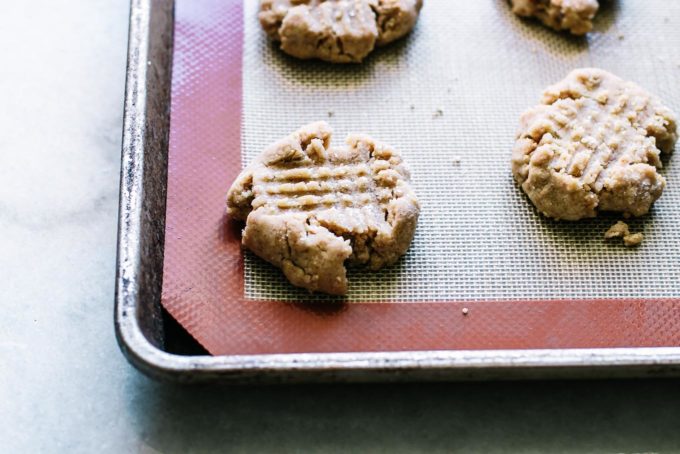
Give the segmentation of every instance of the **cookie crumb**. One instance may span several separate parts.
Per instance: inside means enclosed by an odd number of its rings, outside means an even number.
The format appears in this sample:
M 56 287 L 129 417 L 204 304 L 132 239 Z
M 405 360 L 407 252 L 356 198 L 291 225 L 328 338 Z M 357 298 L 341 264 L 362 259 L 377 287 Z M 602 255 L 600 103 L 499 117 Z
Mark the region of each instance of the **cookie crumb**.
M 618 34 L 618 38 L 619 40 L 623 40 L 625 39 L 625 35 L 623 33 L 619 33 L 621 34 Z
M 442 109 L 437 109 L 433 115 L 433 118 L 438 118 L 443 116 L 443 112 Z
M 469 309 L 466 307 L 465 306 L 462 310 L 462 314 L 465 316 L 467 316 L 469 313 Z
M 328 117 L 330 118 L 334 116 L 334 112 L 333 111 L 329 111 L 328 113 Z
M 461 157 L 459 156 L 453 156 L 452 159 L 453 164 L 455 165 L 459 165 L 461 162 Z
M 628 247 L 633 247 L 637 246 L 641 244 L 645 236 L 641 233 L 637 233 L 635 234 L 631 234 L 624 237 L 624 244 Z
M 643 233 L 639 233 L 631 234 L 628 226 L 624 221 L 619 221 L 611 227 L 605 234 L 605 239 L 623 238 L 624 245 L 628 247 L 633 247 L 637 246 L 641 244 L 644 238 Z
M 605 239 L 619 238 L 629 236 L 630 234 L 629 227 L 624 221 L 619 221 L 611 227 L 605 234 Z

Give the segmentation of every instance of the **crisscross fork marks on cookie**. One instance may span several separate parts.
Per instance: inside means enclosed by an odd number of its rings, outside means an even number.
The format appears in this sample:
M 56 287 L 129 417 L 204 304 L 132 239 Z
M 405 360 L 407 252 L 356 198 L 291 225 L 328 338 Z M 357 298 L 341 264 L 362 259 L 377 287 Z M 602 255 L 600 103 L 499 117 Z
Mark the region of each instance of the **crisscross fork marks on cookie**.
M 280 170 L 271 169 L 269 173 L 262 174 L 252 205 L 253 209 L 267 206 L 271 209 L 277 209 L 281 211 L 308 211 L 319 207 L 330 208 L 364 207 L 376 204 L 382 212 L 386 212 L 386 206 L 390 199 L 394 197 L 393 190 L 400 176 L 397 171 L 391 169 L 392 163 L 384 159 L 378 159 L 369 164 L 360 164 L 353 166 L 340 163 L 328 163 L 322 167 L 308 167 Z M 400 159 L 389 156 L 381 156 L 399 163 Z M 382 150 L 382 155 L 389 154 Z

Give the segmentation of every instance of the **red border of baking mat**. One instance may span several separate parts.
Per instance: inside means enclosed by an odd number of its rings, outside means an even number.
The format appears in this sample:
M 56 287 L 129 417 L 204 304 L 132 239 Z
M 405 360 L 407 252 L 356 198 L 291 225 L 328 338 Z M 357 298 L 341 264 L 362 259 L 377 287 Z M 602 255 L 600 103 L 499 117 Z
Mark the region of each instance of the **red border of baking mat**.
M 177 0 L 176 13 L 163 292 L 162 305 L 212 354 L 251 354 L 307 352 L 402 351 L 464 349 L 509 349 L 665 346 L 680 345 L 680 300 L 499 301 L 479 302 L 315 304 L 248 300 L 244 298 L 244 272 L 240 238 L 241 226 L 232 224 L 226 217 L 224 207 L 225 192 L 240 170 L 242 85 L 243 3 L 238 0 Z M 470 310 L 466 316 L 462 311 L 465 306 Z

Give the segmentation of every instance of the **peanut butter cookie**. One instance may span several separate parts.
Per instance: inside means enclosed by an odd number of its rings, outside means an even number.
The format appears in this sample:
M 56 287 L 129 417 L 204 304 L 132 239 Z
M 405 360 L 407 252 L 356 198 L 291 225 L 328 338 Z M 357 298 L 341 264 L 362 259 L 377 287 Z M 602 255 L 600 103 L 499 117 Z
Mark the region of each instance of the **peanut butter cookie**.
M 635 84 L 621 79 L 601 69 L 587 68 L 574 70 L 563 81 L 545 90 L 541 104 L 523 113 L 512 157 L 512 170 L 515 178 L 538 209 L 547 216 L 557 219 L 572 220 L 595 217 L 598 211 L 613 211 L 635 216 L 645 215 L 665 189 L 666 181 L 657 171 L 662 168 L 660 154 L 672 152 L 678 136 L 676 115 L 656 98 Z
M 385 45 L 408 34 L 415 24 L 422 6 L 422 0 L 261 0 L 259 18 L 263 28 L 271 38 L 280 43 L 282 51 L 301 59 L 315 58 L 335 63 L 353 63 L 360 62 L 377 46 Z
M 510 0 L 513 12 L 518 15 L 524 17 L 535 17 L 549 27 L 559 31 L 567 30 L 575 35 L 584 35 L 592 29 L 593 25 L 592 21 L 599 8 L 599 4 L 597 0 Z
M 397 151 L 366 136 L 353 135 L 347 138 L 345 147 L 330 148 L 332 130 L 325 122 L 309 124 L 269 147 L 242 172 L 233 184 L 227 195 L 227 213 L 234 218 L 246 221 L 242 244 L 257 255 L 281 269 L 292 284 L 309 290 L 341 295 L 347 293 L 346 263 L 365 266 L 372 271 L 394 263 L 407 251 L 414 234 L 419 213 L 419 203 L 409 184 L 409 173 Z

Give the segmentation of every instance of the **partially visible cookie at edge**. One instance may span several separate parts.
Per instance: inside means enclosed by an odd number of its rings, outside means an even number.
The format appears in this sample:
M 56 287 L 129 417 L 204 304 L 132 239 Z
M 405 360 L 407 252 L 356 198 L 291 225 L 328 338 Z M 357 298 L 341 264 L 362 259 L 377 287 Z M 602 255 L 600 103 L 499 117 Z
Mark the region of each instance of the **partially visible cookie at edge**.
M 575 35 L 584 35 L 593 29 L 593 20 L 599 8 L 598 0 L 510 0 L 512 7 L 512 11 L 516 14 L 523 17 L 532 17 L 537 19 L 547 26 L 558 31 L 568 31 Z
M 662 167 L 661 154 L 672 152 L 678 137 L 676 115 L 657 98 L 638 86 L 601 69 L 587 68 L 574 70 L 564 80 L 545 90 L 541 104 L 523 113 L 512 156 L 512 171 L 516 180 L 537 208 L 548 217 L 565 220 L 576 220 L 595 217 L 599 211 L 621 212 L 626 215 L 639 216 L 646 214 L 661 195 L 666 185 L 666 179 L 658 172 Z
M 266 33 L 274 40 L 280 43 L 281 49 L 289 55 L 302 59 L 310 59 L 315 58 L 335 63 L 359 63 L 376 47 L 388 44 L 408 34 L 415 25 L 423 0 L 261 0 L 260 5 L 259 20 Z
M 242 239 L 243 245 L 260 257 L 280 268 L 292 284 L 309 290 L 338 295 L 346 294 L 348 285 L 345 264 L 366 266 L 369 270 L 376 270 L 394 263 L 408 250 L 414 234 L 420 210 L 418 201 L 409 183 L 410 175 L 399 153 L 388 146 L 363 135 L 350 135 L 344 147 L 330 147 L 332 131 L 326 123 L 318 122 L 306 126 L 268 147 L 236 178 L 227 195 L 227 212 L 233 218 L 246 221 Z

